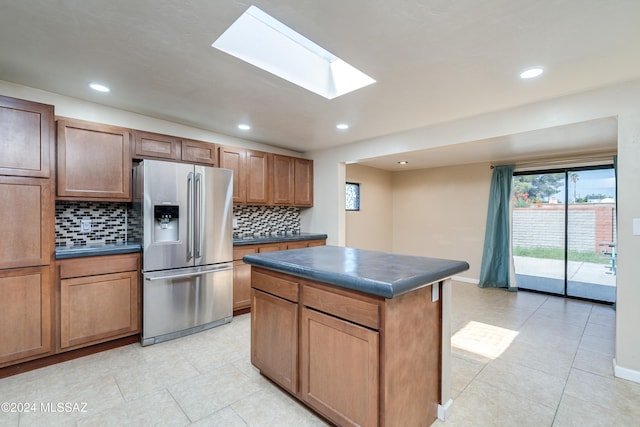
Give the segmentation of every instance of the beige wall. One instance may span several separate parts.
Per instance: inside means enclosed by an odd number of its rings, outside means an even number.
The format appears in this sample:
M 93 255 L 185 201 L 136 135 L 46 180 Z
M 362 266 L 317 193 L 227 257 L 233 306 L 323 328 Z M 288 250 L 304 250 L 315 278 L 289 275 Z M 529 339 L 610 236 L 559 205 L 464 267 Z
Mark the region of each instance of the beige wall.
M 393 252 L 440 258 L 463 260 L 469 263 L 471 269 L 459 275 L 474 281 L 479 278 L 491 175 L 490 164 L 476 164 L 393 173 L 393 187 L 392 244 Z
M 355 164 L 346 166 L 346 181 L 360 184 L 361 203 L 360 211 L 347 211 L 345 215 L 345 242 L 346 246 L 364 249 L 390 252 L 392 248 L 392 229 L 391 225 L 392 205 L 392 176 L 391 172 L 365 166 Z
M 345 246 L 423 256 L 463 260 L 469 262 L 471 268 L 460 276 L 475 282 L 479 277 L 484 237 L 491 172 L 490 164 L 478 164 L 402 172 L 390 172 L 355 164 L 346 166 L 346 180 L 361 183 L 361 212 L 346 212 L 345 233 Z

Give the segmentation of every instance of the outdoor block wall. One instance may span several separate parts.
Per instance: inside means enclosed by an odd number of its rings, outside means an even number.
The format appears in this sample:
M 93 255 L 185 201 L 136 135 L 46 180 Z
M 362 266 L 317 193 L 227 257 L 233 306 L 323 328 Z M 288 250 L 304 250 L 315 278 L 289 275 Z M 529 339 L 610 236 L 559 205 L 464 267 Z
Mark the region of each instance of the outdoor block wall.
M 616 242 L 616 207 L 614 203 L 594 203 L 592 204 L 576 204 L 569 205 L 568 217 L 568 242 L 569 250 L 600 252 L 602 249 L 609 250 L 609 246 L 599 244 L 603 242 Z M 564 248 L 564 240 L 565 218 L 564 213 L 565 205 L 559 204 L 544 204 L 544 205 L 513 209 L 513 221 L 512 238 L 514 247 L 532 248 L 536 247 L 555 248 Z

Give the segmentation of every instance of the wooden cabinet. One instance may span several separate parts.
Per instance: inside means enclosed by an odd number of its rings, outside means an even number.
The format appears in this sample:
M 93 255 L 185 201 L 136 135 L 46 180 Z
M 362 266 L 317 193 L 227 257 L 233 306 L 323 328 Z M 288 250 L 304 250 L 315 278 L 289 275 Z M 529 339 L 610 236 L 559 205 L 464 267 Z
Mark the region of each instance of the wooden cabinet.
M 249 310 L 251 306 L 251 266 L 242 261 L 244 255 L 307 247 L 325 245 L 326 239 L 319 239 L 315 240 L 308 240 L 292 242 L 272 243 L 246 245 L 234 247 L 233 254 L 234 281 L 233 284 L 233 309 L 235 314 L 241 314 Z
M 294 196 L 293 203 L 295 206 L 308 207 L 313 206 L 313 187 L 314 183 L 313 174 L 313 161 L 308 159 L 294 158 L 294 178 L 295 182 L 294 187 Z
M 181 159 L 182 146 L 178 138 L 166 135 L 135 130 L 133 131 L 134 147 L 134 158 L 149 158 L 163 160 L 170 160 L 177 161 Z
M 0 367 L 16 363 L 23 360 L 46 355 L 52 351 L 52 300 L 50 275 L 48 266 L 19 269 L 4 270 L 0 271 L 0 326 Z
M 233 204 L 262 205 L 267 204 L 269 200 L 270 166 L 267 153 L 253 150 L 247 150 L 235 147 L 219 147 L 218 159 L 220 167 L 233 170 Z
M 275 205 L 288 205 L 293 206 L 308 207 L 313 205 L 313 161 L 305 159 L 273 154 L 273 178 L 271 203 Z
M 201 164 L 211 166 L 216 166 L 216 145 L 212 143 L 180 138 L 172 136 L 136 130 L 133 130 L 133 157 L 137 159 L 151 159 Z
M 257 252 L 257 248 L 253 247 L 239 247 L 233 249 L 233 267 L 234 271 L 233 276 L 233 308 L 234 312 L 239 310 L 248 309 L 251 305 L 251 265 L 243 263 L 242 259 L 244 255 L 253 254 Z
M 292 393 L 296 394 L 298 390 L 298 284 L 294 281 L 285 279 L 281 276 L 266 275 L 259 272 L 252 278 L 252 294 L 251 362 L 265 375 Z
M 0 269 L 33 266 L 46 265 L 50 263 L 53 236 L 52 225 L 53 209 L 52 205 L 50 183 L 48 179 L 0 176 L 0 219 L 0 234 L 2 241 L 0 248 Z
M 271 203 L 277 205 L 290 205 L 293 203 L 294 189 L 294 158 L 287 156 L 277 155 L 273 154 L 273 178 Z
M 51 169 L 50 163 L 54 152 L 54 106 L 2 96 L 0 96 L 0 155 L 0 175 L 7 175 L 46 178 L 50 177 Z
M 65 119 L 57 122 L 58 165 L 57 174 L 58 179 L 57 194 L 59 198 L 80 198 L 88 200 L 131 201 L 131 179 L 130 130 L 110 126 Z
M 67 350 L 136 334 L 140 331 L 139 292 L 139 254 L 129 254 L 71 259 L 59 262 L 60 288 L 60 350 Z
M 391 299 L 382 298 L 253 266 L 252 271 L 252 363 L 266 376 L 272 379 L 316 411 L 338 426 L 429 426 L 435 421 L 440 400 L 442 336 L 442 306 L 439 297 L 442 284 L 437 282 Z M 296 326 L 290 325 L 298 319 L 296 342 Z M 438 287 L 438 292 L 431 291 L 433 286 Z
M 216 166 L 216 144 L 199 141 L 182 139 L 181 142 L 181 160 L 185 162 L 201 164 L 211 166 Z
M 377 426 L 378 410 L 378 370 L 379 362 L 378 333 L 345 320 L 303 307 L 301 311 L 300 348 L 300 393 L 301 399 L 322 414 L 339 425 Z

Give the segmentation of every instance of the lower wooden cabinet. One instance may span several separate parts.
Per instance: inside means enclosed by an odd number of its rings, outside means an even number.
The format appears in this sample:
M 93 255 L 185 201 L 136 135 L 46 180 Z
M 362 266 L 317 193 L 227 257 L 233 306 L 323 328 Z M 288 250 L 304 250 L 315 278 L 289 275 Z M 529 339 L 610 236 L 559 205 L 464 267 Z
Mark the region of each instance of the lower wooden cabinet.
M 427 426 L 435 421 L 440 400 L 442 323 L 441 300 L 433 300 L 432 286 L 442 286 L 437 282 L 391 299 L 381 298 L 253 266 L 252 273 L 251 362 L 266 376 L 333 423 L 340 426 Z
M 0 367 L 15 363 L 20 360 L 43 356 L 52 351 L 52 306 L 50 272 L 50 267 L 41 267 L 25 268 L 0 271 Z
M 59 262 L 60 270 L 60 350 L 68 350 L 135 334 L 140 331 L 139 290 L 139 254 L 80 258 Z
M 325 416 L 340 425 L 376 426 L 378 417 L 378 372 L 379 360 L 378 333 L 345 320 L 303 307 L 301 311 L 300 334 L 300 361 L 301 399 Z
M 233 289 L 233 310 L 239 313 L 245 313 L 251 306 L 251 266 L 241 261 L 244 255 L 259 253 L 308 247 L 325 245 L 326 239 L 318 239 L 316 240 L 308 240 L 291 242 L 271 243 L 238 246 L 234 248 L 233 255 L 234 280 Z
M 298 364 L 298 304 L 257 290 L 252 290 L 252 325 L 260 325 L 260 328 L 251 328 L 251 362 L 263 373 L 287 390 L 295 394 L 298 390 L 298 378 L 297 374 Z

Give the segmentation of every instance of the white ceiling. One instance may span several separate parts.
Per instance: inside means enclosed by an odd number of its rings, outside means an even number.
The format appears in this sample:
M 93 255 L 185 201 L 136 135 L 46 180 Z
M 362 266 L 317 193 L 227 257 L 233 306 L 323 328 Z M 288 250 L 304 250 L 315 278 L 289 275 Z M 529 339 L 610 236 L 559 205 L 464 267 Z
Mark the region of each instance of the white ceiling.
M 3 0 L 0 10 L 0 79 L 217 132 L 302 152 L 353 142 L 640 78 L 640 1 L 636 0 L 412 0 L 265 0 L 259 1 L 166 0 Z M 329 101 L 210 47 L 211 43 L 252 3 L 375 79 L 377 83 Z M 562 143 L 527 144 L 532 152 L 520 153 L 515 149 L 514 138 L 538 142 L 536 135 L 515 136 L 410 155 L 430 166 L 456 159 L 456 163 L 546 155 L 556 151 L 595 150 L 602 142 L 581 138 L 593 131 L 600 136 L 614 132 L 607 143 L 615 148 L 615 127 L 609 119 L 590 124 L 561 130 Z M 519 72 L 532 65 L 545 66 L 544 76 L 526 82 L 518 78 Z M 94 93 L 86 87 L 90 81 L 102 81 L 113 89 L 109 94 Z M 240 121 L 252 124 L 248 134 L 235 128 Z M 391 168 L 396 158 L 373 164 L 377 167 Z M 351 123 L 349 131 L 335 130 L 336 123 Z

